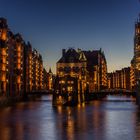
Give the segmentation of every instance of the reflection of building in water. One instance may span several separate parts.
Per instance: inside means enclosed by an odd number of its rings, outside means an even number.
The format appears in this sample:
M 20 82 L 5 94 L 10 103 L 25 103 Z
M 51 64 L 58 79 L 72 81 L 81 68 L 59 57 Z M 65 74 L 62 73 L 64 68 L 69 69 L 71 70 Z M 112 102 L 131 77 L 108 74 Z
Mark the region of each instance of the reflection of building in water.
M 135 134 L 134 134 L 136 139 L 140 139 L 140 132 L 139 134 L 140 130 L 140 124 L 139 126 L 140 122 L 140 112 L 139 111 L 133 116 L 133 120 L 135 120 L 135 125 L 136 123 L 135 130 Z
M 100 110 L 102 105 L 101 102 L 97 101 L 94 101 L 92 105 L 91 104 L 86 106 L 80 105 L 79 105 L 74 109 L 70 107 L 65 108 L 62 106 L 58 106 L 54 108 L 55 113 L 58 118 L 56 118 L 57 121 L 55 126 L 56 128 L 56 130 L 61 130 L 61 135 L 58 135 L 58 139 L 65 139 L 70 140 L 75 139 L 73 140 L 80 139 L 91 139 L 89 138 L 97 139 L 101 139 L 105 138 L 106 132 L 105 127 L 108 127 L 105 125 L 109 125 L 105 122 L 107 119 L 106 112 Z M 60 119 L 60 115 L 61 117 L 63 119 Z
M 0 129 L 3 131 L 0 131 L 0 139 L 3 140 L 12 140 L 14 138 L 16 140 L 33 139 L 42 139 L 41 135 L 41 130 L 42 125 L 41 122 L 43 122 L 39 119 L 37 120 L 41 123 L 38 123 L 34 117 L 32 116 L 32 112 L 31 114 L 29 113 L 32 109 L 37 107 L 37 106 L 35 107 L 35 104 L 30 104 L 22 103 L 15 106 L 13 107 L 15 108 L 10 107 L 6 108 L 3 110 L 2 110 L 0 118 L 1 117 L 2 119 L 2 115 L 4 117 L 5 121 L 1 122 Z M 25 118 L 27 111 L 26 113 L 28 107 L 29 114 L 33 117 L 28 118 L 28 121 L 26 117 Z M 13 116 L 11 117 L 9 119 L 9 116 Z M 35 125 L 36 127 L 33 126 Z M 27 135 L 28 134 L 30 135 Z

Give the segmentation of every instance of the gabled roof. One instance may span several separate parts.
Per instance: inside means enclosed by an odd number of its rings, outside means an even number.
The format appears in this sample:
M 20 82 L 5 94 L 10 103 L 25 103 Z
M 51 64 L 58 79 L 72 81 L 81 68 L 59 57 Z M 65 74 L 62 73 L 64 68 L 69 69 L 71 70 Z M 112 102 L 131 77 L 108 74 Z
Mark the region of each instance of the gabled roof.
M 101 55 L 101 56 L 105 61 L 106 63 L 106 60 L 104 54 L 101 50 L 102 49 L 98 50 L 88 51 L 83 51 L 79 49 L 78 50 L 77 52 L 75 49 L 71 48 L 66 51 L 64 51 L 62 56 L 57 63 L 74 63 L 72 62 L 77 63 L 87 61 L 87 65 L 90 66 L 94 66 L 99 64 L 99 55 Z
M 72 48 L 68 49 L 65 53 L 64 55 L 63 53 L 63 55 L 59 60 L 57 63 L 74 63 L 72 62 L 76 63 L 81 62 L 79 59 L 80 55 L 75 49 Z
M 100 51 L 96 50 L 97 51 L 83 51 L 86 57 L 88 62 L 89 62 L 89 64 L 93 65 L 97 65 L 98 63 L 98 55 Z
M 81 51 L 80 53 L 79 60 L 83 62 L 86 61 L 87 61 L 87 59 L 84 53 L 84 52 Z

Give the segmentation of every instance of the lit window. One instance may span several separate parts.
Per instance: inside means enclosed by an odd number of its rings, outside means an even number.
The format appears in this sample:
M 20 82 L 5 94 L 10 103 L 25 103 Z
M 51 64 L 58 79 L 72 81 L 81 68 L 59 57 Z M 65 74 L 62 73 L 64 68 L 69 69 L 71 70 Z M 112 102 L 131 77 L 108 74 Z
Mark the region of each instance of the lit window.
M 70 86 L 67 87 L 68 92 L 72 92 L 73 88 Z

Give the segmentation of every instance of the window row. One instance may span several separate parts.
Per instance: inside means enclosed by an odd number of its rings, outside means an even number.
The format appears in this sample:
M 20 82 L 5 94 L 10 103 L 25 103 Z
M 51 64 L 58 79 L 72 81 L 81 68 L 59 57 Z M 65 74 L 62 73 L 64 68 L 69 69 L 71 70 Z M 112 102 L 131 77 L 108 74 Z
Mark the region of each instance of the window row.
M 61 67 L 57 70 L 59 70 L 59 72 L 64 72 L 68 73 L 72 71 L 76 73 L 81 72 L 79 71 L 84 71 L 84 68 L 74 67 L 70 68 L 72 67 L 63 67 L 65 68 Z

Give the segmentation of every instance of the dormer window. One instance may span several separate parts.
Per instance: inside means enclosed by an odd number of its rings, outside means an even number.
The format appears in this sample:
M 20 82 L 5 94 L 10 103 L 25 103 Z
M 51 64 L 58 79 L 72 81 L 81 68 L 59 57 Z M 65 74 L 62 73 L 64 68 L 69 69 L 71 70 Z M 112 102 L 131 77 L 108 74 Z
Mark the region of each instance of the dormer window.
M 73 57 L 69 57 L 69 62 L 74 62 L 74 58 Z

